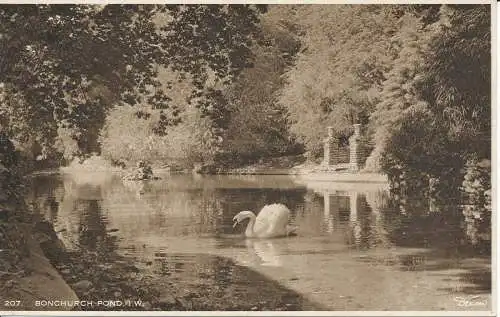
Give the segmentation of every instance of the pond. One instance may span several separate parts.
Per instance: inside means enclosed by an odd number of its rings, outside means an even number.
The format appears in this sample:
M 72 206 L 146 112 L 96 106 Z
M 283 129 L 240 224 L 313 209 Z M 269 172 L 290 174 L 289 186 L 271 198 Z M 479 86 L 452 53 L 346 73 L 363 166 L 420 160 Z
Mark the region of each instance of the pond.
M 188 293 L 190 288 L 216 290 L 218 298 L 229 301 L 234 297 L 260 302 L 272 297 L 297 310 L 339 310 L 344 311 L 367 310 L 400 310 L 419 311 L 442 310 L 478 310 L 487 311 L 491 309 L 491 257 L 489 252 L 479 252 L 465 243 L 463 224 L 459 214 L 450 215 L 424 210 L 410 214 L 393 207 L 385 184 L 367 183 L 304 183 L 288 176 L 237 176 L 163 175 L 162 180 L 145 182 L 123 181 L 113 174 L 95 173 L 82 176 L 55 174 L 34 176 L 27 200 L 54 224 L 60 238 L 68 249 L 97 249 L 110 237 L 114 238 L 113 248 L 119 253 L 136 261 L 139 268 L 171 283 L 181 283 Z M 232 217 L 242 210 L 259 211 L 264 205 L 278 202 L 287 205 L 292 213 L 292 224 L 298 227 L 297 237 L 262 240 L 247 240 L 242 237 L 245 223 L 233 229 Z

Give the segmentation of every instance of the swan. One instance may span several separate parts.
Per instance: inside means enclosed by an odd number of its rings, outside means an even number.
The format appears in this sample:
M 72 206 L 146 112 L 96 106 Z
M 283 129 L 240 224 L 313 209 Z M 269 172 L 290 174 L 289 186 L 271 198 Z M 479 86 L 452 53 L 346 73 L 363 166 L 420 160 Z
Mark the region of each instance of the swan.
M 251 211 L 240 211 L 233 219 L 234 223 L 233 228 L 246 218 L 250 218 L 250 220 L 245 231 L 245 236 L 248 238 L 271 238 L 288 236 L 295 233 L 296 227 L 290 226 L 288 224 L 290 215 L 290 211 L 284 204 L 271 204 L 263 207 L 257 216 Z

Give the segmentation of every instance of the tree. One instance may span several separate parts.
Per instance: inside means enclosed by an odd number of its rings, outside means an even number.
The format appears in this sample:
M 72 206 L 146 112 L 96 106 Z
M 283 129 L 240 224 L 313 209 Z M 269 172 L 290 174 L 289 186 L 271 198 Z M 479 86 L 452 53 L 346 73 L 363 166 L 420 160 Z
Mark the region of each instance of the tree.
M 412 113 L 411 108 L 418 109 L 425 107 L 425 102 L 418 97 L 415 85 L 418 78 L 422 76 L 425 55 L 429 48 L 430 41 L 439 33 L 442 20 L 429 20 L 428 16 L 429 12 L 415 13 L 408 8 L 404 8 L 400 22 L 400 28 L 391 39 L 392 46 L 398 51 L 397 57 L 393 60 L 391 69 L 383 76 L 387 79 L 382 83 L 378 102 L 374 110 L 370 115 L 370 128 L 373 134 L 375 147 L 367 161 L 366 169 L 377 171 L 381 170 L 380 161 L 381 157 L 386 150 L 387 145 L 396 130 L 400 129 L 404 116 Z M 432 15 L 439 6 L 430 6 Z
M 71 138 L 85 144 L 89 134 L 95 134 L 95 127 L 89 126 L 89 122 L 106 112 L 111 104 L 122 102 L 133 105 L 146 102 L 155 108 L 166 110 L 160 127 L 175 124 L 179 110 L 169 104 L 170 98 L 164 94 L 158 79 L 158 65 L 193 75 L 195 102 L 206 114 L 211 115 L 207 100 L 211 100 L 213 93 L 204 98 L 205 82 L 210 72 L 218 82 L 230 82 L 246 64 L 251 53 L 249 47 L 256 33 L 259 13 L 266 7 L 249 5 L 14 5 L 1 5 L 0 13 L 0 82 L 4 84 L 6 93 L 17 98 L 9 107 L 15 107 L 17 113 L 25 114 L 22 121 L 31 128 L 30 135 L 43 131 L 43 135 L 34 137 L 42 148 L 51 149 L 59 127 L 69 129 Z
M 295 66 L 287 71 L 286 76 L 287 83 L 280 95 L 279 103 L 289 110 L 292 123 L 291 129 L 305 144 L 307 148 L 317 154 L 321 153 L 322 146 L 321 142 L 327 126 L 333 125 L 338 134 L 345 137 L 351 135 L 353 123 L 366 123 L 378 100 L 380 87 L 385 78 L 384 74 L 389 70 L 397 52 L 391 45 L 390 39 L 399 28 L 398 17 L 391 11 L 398 6 L 354 5 L 309 5 L 298 7 L 297 14 L 303 48 L 298 55 Z
M 458 144 L 465 157 L 472 155 L 481 158 L 491 158 L 491 38 L 490 29 L 491 9 L 489 5 L 457 5 L 448 7 L 448 16 L 449 24 L 444 29 L 442 33 L 432 41 L 429 53 L 426 57 L 422 76 L 416 86 L 420 98 L 427 102 L 429 110 L 435 115 L 435 124 L 444 125 L 448 130 L 447 135 L 443 136 Z
M 239 77 L 225 92 L 230 108 L 231 116 L 224 143 L 224 148 L 234 163 L 247 163 L 263 157 L 279 156 L 294 151 L 296 144 L 289 132 L 288 121 L 288 114 L 285 108 L 277 103 L 277 94 L 284 84 L 283 75 L 287 68 L 291 66 L 300 46 L 293 14 L 296 7 L 292 5 L 278 6 L 270 6 L 268 12 L 261 17 L 261 35 L 256 43 L 252 47 L 252 61 L 253 67 L 244 69 Z
M 392 156 L 400 165 L 404 165 L 408 169 L 418 170 L 431 176 L 462 179 L 461 170 L 467 160 L 472 158 L 481 159 L 490 157 L 490 114 L 490 48 L 489 7 L 484 5 L 475 6 L 443 6 L 441 10 L 441 22 L 437 23 L 438 31 L 427 40 L 428 46 L 422 53 L 410 55 L 420 57 L 413 67 L 404 67 L 398 76 L 394 76 L 397 86 L 387 80 L 384 91 L 387 98 L 379 104 L 379 117 L 391 117 L 385 124 L 379 124 L 393 130 L 389 134 L 392 144 L 390 149 L 385 152 L 385 156 Z M 423 140 L 421 149 L 411 150 L 419 142 L 397 142 L 397 139 L 407 135 L 417 136 Z M 415 120 L 425 122 L 425 129 L 416 123 L 409 124 Z M 411 75 L 403 78 L 402 74 Z M 400 66 L 394 70 L 401 70 Z

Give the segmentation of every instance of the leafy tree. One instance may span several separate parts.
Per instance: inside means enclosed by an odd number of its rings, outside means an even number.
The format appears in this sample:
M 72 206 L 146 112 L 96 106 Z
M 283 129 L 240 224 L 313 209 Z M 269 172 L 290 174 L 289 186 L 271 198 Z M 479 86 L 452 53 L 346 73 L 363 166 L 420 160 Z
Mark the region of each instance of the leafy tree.
M 158 65 L 193 75 L 197 105 L 208 115 L 213 115 L 209 106 L 213 92 L 204 100 L 204 85 L 209 73 L 213 73 L 217 82 L 230 82 L 245 65 L 250 55 L 250 45 L 257 30 L 258 14 L 266 8 L 262 6 L 243 5 L 8 5 L 1 5 L 0 13 L 0 82 L 4 84 L 6 92 L 20 101 L 11 103 L 9 107 L 15 107 L 16 113 L 24 114 L 23 121 L 29 128 L 31 136 L 43 131 L 42 135 L 34 137 L 42 148 L 51 148 L 59 127 L 69 129 L 70 138 L 76 139 L 83 151 L 94 147 L 96 127 L 89 124 L 105 112 L 112 103 L 123 102 L 134 105 L 146 102 L 156 109 L 170 110 L 160 122 L 160 126 L 175 124 L 179 110 L 169 104 L 170 98 L 164 94 L 158 79 Z
M 292 122 L 291 130 L 305 143 L 307 148 L 316 154 L 320 154 L 322 148 L 321 141 L 324 135 L 326 126 L 333 125 L 338 134 L 349 137 L 353 123 L 366 123 L 377 101 L 380 87 L 385 78 L 384 74 L 389 70 L 397 52 L 391 45 L 390 39 L 399 28 L 398 18 L 392 11 L 397 6 L 351 5 L 309 5 L 299 7 L 297 13 L 303 48 L 299 54 L 294 67 L 286 73 L 287 83 L 280 96 L 279 103 L 289 110 Z
M 160 115 L 159 110 L 152 110 L 145 106 L 123 106 L 112 109 L 106 119 L 106 123 L 101 132 L 100 140 L 102 147 L 102 156 L 112 162 L 123 162 L 128 166 L 134 166 L 139 160 L 147 160 L 156 166 L 169 165 L 188 167 L 193 167 L 194 163 L 208 160 L 212 157 L 208 144 L 212 140 L 206 133 L 210 128 L 210 121 L 206 118 L 201 118 L 198 110 L 194 106 L 185 110 L 179 115 L 182 121 L 177 125 L 168 128 L 168 135 L 156 135 L 154 129 Z M 139 109 L 146 109 L 151 116 L 149 120 L 138 120 L 136 114 Z
M 188 104 L 187 99 L 189 99 L 193 90 L 193 85 L 189 77 L 180 72 L 176 72 L 171 69 L 159 69 L 159 79 L 162 84 L 162 88 L 171 99 L 171 104 L 182 110 L 177 116 L 178 120 L 174 125 L 161 125 L 161 121 L 166 117 L 163 109 L 154 109 L 150 104 L 143 104 L 134 106 L 126 105 L 111 109 L 107 115 L 105 125 L 101 131 L 99 139 L 102 149 L 102 154 L 105 158 L 115 162 L 122 161 L 133 165 L 140 160 L 147 160 L 156 165 L 172 164 L 187 167 L 193 167 L 194 163 L 208 161 L 213 158 L 215 149 L 208 146 L 214 142 L 214 137 L 211 132 L 214 124 L 209 117 L 204 117 L 199 108 L 194 104 Z M 168 86 L 169 81 L 174 83 Z
M 158 78 L 161 84 L 160 88 L 171 98 L 170 104 L 180 109 L 185 109 L 186 115 L 179 114 L 180 121 L 174 126 L 154 124 L 160 122 L 161 110 L 145 106 L 137 109 L 137 116 L 153 122 L 145 123 L 129 121 L 133 116 L 133 109 L 126 110 L 131 115 L 123 116 L 119 110 L 112 111 L 102 134 L 103 150 L 106 156 L 112 158 L 126 157 L 130 158 L 139 155 L 145 155 L 155 161 L 161 157 L 163 161 L 182 160 L 189 162 L 188 166 L 196 162 L 208 164 L 240 164 L 247 160 L 253 160 L 262 156 L 279 155 L 287 152 L 293 144 L 288 131 L 286 110 L 276 104 L 276 93 L 283 85 L 282 75 L 298 50 L 299 45 L 292 22 L 284 22 L 290 19 L 288 14 L 294 6 L 271 6 L 269 12 L 261 16 L 260 31 L 256 39 L 251 45 L 251 67 L 244 68 L 239 76 L 231 83 L 217 81 L 214 72 L 208 72 L 203 84 L 197 94 L 190 94 L 196 84 L 191 76 L 183 76 L 183 70 L 160 69 Z M 144 142 L 139 141 L 144 137 L 156 143 L 155 150 L 157 154 L 143 149 Z M 193 105 L 200 94 L 204 99 L 196 110 Z M 120 123 L 134 126 L 128 131 L 119 127 Z M 143 133 L 139 132 L 145 128 L 150 130 Z M 132 139 L 126 142 L 131 131 Z M 194 135 L 198 136 L 199 141 L 193 140 Z M 131 149 L 136 149 L 137 153 L 130 153 Z M 157 136 L 153 135 L 152 130 L 156 131 Z M 122 135 L 128 136 L 121 139 Z
M 398 52 L 397 57 L 393 60 L 391 69 L 383 76 L 387 79 L 382 83 L 379 97 L 379 101 L 370 117 L 370 127 L 375 143 L 375 147 L 367 161 L 366 169 L 380 171 L 380 160 L 392 135 L 401 127 L 404 116 L 410 114 L 409 109 L 425 107 L 425 102 L 418 97 L 415 85 L 418 78 L 422 76 L 425 54 L 429 49 L 430 42 L 440 31 L 440 26 L 443 22 L 438 19 L 430 24 L 426 14 L 410 13 L 409 8 L 405 8 L 400 20 L 401 28 L 391 37 L 391 42 L 394 48 Z M 433 13 L 438 6 L 431 6 Z
M 477 156 L 481 158 L 491 158 L 491 36 L 490 32 L 491 10 L 490 5 L 458 5 L 450 6 L 448 15 L 449 23 L 441 34 L 432 41 L 430 51 L 425 60 L 422 79 L 416 85 L 421 98 L 427 102 L 429 110 L 436 116 L 435 123 L 443 125 L 448 129 L 448 133 L 444 136 L 452 142 L 456 142 L 465 156 Z
M 286 6 L 270 6 L 268 11 L 261 19 L 261 36 L 258 42 L 252 46 L 253 60 L 253 67 L 244 69 L 239 78 L 226 91 L 227 98 L 230 105 L 231 118 L 226 135 L 224 147 L 233 162 L 242 163 L 258 159 L 262 157 L 279 156 L 287 153 L 295 149 L 295 142 L 289 132 L 288 125 L 288 114 L 285 108 L 277 103 L 277 94 L 284 84 L 283 75 L 286 69 L 291 66 L 300 46 L 294 21 L 295 17 L 291 15 L 296 7 L 288 5 Z
M 477 6 L 455 6 L 442 8 L 442 22 L 437 26 L 441 29 L 430 39 L 428 49 L 424 52 L 418 64 L 417 76 L 404 78 L 395 76 L 396 80 L 403 79 L 394 91 L 390 82 L 386 82 L 386 90 L 389 97 L 391 92 L 396 92 L 380 104 L 379 115 L 393 118 L 388 126 L 394 129 L 391 134 L 391 149 L 386 152 L 386 156 L 394 156 L 399 163 L 409 169 L 415 169 L 436 177 L 461 178 L 460 169 L 469 158 L 490 158 L 490 152 L 490 74 L 489 7 L 482 5 Z M 407 135 L 423 139 L 418 140 L 398 142 L 397 139 Z M 406 74 L 416 73 L 410 68 L 402 68 Z M 416 144 L 421 144 L 421 149 L 414 150 Z

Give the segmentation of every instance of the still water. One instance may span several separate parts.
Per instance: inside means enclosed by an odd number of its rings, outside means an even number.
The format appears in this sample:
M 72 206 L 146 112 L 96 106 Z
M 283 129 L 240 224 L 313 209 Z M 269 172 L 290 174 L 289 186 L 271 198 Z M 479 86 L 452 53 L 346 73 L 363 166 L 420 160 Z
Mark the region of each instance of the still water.
M 198 288 L 208 285 L 221 292 L 220 297 L 266 298 L 268 293 L 284 292 L 283 302 L 293 294 L 303 300 L 290 302 L 294 309 L 313 310 L 491 310 L 491 257 L 488 252 L 479 253 L 466 245 L 460 215 L 448 216 L 423 210 L 409 214 L 392 206 L 385 184 L 302 183 L 287 176 L 224 176 L 164 175 L 160 181 L 128 182 L 112 175 L 95 173 L 82 176 L 60 175 L 41 175 L 34 178 L 27 200 L 53 223 L 66 247 L 75 250 L 79 248 L 97 249 L 111 236 L 116 242 L 116 251 L 135 260 L 140 268 L 152 272 L 159 278 Z M 296 237 L 265 240 L 246 240 L 242 236 L 246 223 L 233 229 L 232 217 L 243 209 L 257 211 L 269 203 L 284 203 L 292 211 L 292 224 L 299 227 Z

